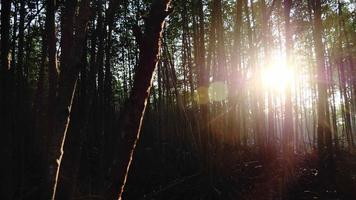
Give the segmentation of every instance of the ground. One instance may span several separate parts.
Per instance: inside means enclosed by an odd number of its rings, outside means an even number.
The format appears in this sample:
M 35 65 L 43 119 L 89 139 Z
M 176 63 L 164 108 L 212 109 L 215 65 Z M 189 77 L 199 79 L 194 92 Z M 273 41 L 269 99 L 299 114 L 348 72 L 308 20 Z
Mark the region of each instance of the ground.
M 267 158 L 261 158 L 257 152 L 247 151 L 242 152 L 226 151 L 224 158 L 220 159 L 216 159 L 220 164 L 213 164 L 215 169 L 208 173 L 200 171 L 199 158 L 194 157 L 191 153 L 176 149 L 166 150 L 164 154 L 156 152 L 153 148 L 142 148 L 137 154 L 129 179 L 125 195 L 126 199 L 152 199 L 173 200 L 188 199 L 227 200 L 231 199 L 248 200 L 311 200 L 315 199 L 326 200 L 356 200 L 356 156 L 345 152 L 339 152 L 335 158 L 336 168 L 335 176 L 329 176 L 330 174 L 319 169 L 318 158 L 315 153 L 301 154 L 294 154 L 295 159 L 292 172 L 288 179 L 284 178 L 286 164 L 287 162 L 278 156 Z

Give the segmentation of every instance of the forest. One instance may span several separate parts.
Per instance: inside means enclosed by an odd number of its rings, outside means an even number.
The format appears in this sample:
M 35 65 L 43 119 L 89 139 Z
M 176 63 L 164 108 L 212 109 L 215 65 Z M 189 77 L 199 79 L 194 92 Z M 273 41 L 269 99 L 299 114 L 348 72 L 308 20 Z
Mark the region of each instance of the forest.
M 0 200 L 82 200 L 147 199 L 229 200 L 356 200 L 356 0 L 0 0 L 0 143 Z

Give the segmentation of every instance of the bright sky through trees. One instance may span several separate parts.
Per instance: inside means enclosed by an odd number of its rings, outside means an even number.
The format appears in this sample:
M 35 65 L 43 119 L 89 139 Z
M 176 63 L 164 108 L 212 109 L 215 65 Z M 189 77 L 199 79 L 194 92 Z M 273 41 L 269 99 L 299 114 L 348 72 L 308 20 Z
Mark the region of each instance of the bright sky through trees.
M 293 87 L 294 79 L 296 75 L 293 70 L 291 66 L 288 66 L 286 62 L 284 57 L 280 55 L 277 55 L 272 58 L 270 63 L 264 68 L 261 69 L 261 74 L 262 84 L 265 89 L 273 91 L 278 93 L 281 94 L 285 93 L 285 90 L 288 86 Z

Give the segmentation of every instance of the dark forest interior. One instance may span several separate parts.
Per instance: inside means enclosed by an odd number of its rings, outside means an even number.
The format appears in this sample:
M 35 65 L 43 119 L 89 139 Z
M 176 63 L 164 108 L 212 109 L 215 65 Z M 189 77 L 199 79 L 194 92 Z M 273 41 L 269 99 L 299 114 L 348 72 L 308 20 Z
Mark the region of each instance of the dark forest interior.
M 0 200 L 70 200 L 156 199 L 167 200 L 184 199 L 203 200 L 356 200 L 356 0 L 0 0 L 1 17 L 0 24 L 0 131 L 1 138 Z

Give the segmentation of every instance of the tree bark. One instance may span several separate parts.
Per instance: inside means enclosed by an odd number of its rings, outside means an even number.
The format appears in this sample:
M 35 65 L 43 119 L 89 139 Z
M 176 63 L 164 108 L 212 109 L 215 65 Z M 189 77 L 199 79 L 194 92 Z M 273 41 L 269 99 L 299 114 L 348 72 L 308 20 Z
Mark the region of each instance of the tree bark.
M 315 8 L 314 13 L 314 32 L 315 50 L 317 69 L 317 90 L 318 94 L 317 103 L 317 139 L 319 156 L 320 160 L 320 164 L 322 168 L 332 169 L 332 142 L 331 137 L 332 139 L 330 124 L 330 120 L 327 115 L 329 106 L 328 104 L 327 83 L 327 79 L 325 66 L 324 53 L 324 46 L 322 40 L 322 33 L 323 29 L 321 17 L 321 0 L 314 0 L 314 4 Z
M 47 9 L 45 26 L 46 28 L 47 49 L 48 63 L 48 99 L 47 112 L 48 124 L 47 129 L 45 133 L 46 134 L 46 138 L 50 137 L 54 129 L 55 118 L 54 113 L 55 108 L 56 92 L 58 73 L 57 69 L 56 46 L 56 33 L 55 20 L 56 4 L 55 0 L 49 0 L 45 3 L 47 3 Z
M 172 10 L 169 8 L 170 0 L 157 0 L 152 3 L 151 10 L 145 24 L 145 31 L 143 35 L 143 39 L 140 45 L 140 57 L 138 66 L 135 74 L 133 87 L 129 98 L 126 104 L 125 109 L 121 112 L 119 132 L 121 140 L 119 142 L 119 151 L 113 163 L 112 170 L 110 173 L 108 186 L 105 190 L 104 199 L 121 199 L 135 148 L 140 135 L 141 127 L 152 82 L 153 73 L 157 65 L 160 46 L 160 40 L 165 19 Z
M 283 146 L 284 146 L 283 150 L 286 155 L 290 155 L 291 152 L 293 148 L 293 141 L 292 143 L 294 133 L 293 128 L 292 104 L 291 91 L 291 85 L 288 85 L 286 89 L 285 111 L 285 116 L 283 128 Z M 292 35 L 290 24 L 290 13 L 292 4 L 292 0 L 284 0 L 284 6 L 285 28 L 285 33 L 286 41 L 285 39 L 286 58 L 287 68 L 292 68 L 288 66 L 291 65 L 291 55 L 293 46 Z
M 9 88 L 10 86 L 10 63 L 9 59 L 10 41 L 10 36 L 9 32 L 10 28 L 10 22 L 11 0 L 1 0 L 1 44 L 0 48 L 1 52 L 0 81 L 0 114 L 1 138 L 1 155 L 3 156 L 2 163 L 0 170 L 1 175 L 1 179 L 5 184 L 1 188 L 0 195 L 3 199 L 7 200 L 12 198 L 12 183 L 11 156 L 11 151 L 12 147 L 11 143 L 10 116 L 10 107 L 9 109 L 11 92 Z
M 229 99 L 229 104 L 231 108 L 229 115 L 229 126 L 231 137 L 231 141 L 234 141 L 239 147 L 240 143 L 240 139 L 239 128 L 240 121 L 237 115 L 237 106 L 241 101 L 241 89 L 239 95 L 239 88 L 243 88 L 239 84 L 239 82 L 242 78 L 241 65 L 241 37 L 242 15 L 242 0 L 237 0 L 235 7 L 236 11 L 235 24 L 233 49 L 232 60 L 231 72 L 232 76 L 230 76 Z
M 68 125 L 69 125 L 71 108 L 77 80 L 80 69 L 80 67 L 82 56 L 82 46 L 84 43 L 88 21 L 90 15 L 89 4 L 89 0 L 82 0 L 80 6 L 78 15 L 76 19 L 76 30 L 73 43 L 73 48 L 69 49 L 64 48 L 63 51 L 70 51 L 70 60 L 65 67 L 61 66 L 61 71 L 58 82 L 58 87 L 56 100 L 53 131 L 51 133 L 48 161 L 48 187 L 50 187 L 45 195 L 46 199 L 55 199 L 58 175 L 59 175 L 61 161 L 63 156 L 63 148 L 65 141 Z

